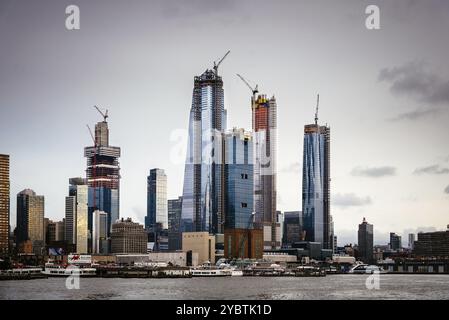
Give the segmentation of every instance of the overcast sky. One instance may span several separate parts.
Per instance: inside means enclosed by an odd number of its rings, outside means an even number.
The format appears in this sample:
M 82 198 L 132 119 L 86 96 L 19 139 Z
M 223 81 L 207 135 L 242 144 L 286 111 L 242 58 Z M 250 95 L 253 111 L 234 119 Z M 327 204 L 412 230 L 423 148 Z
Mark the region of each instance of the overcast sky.
M 85 176 L 84 147 L 92 143 L 85 124 L 93 125 L 101 118 L 92 105 L 109 109 L 110 143 L 122 147 L 121 170 L 121 216 L 136 219 L 143 224 L 146 208 L 146 176 L 152 167 L 164 168 L 168 176 L 168 196 L 173 199 L 181 195 L 184 167 L 173 137 L 187 130 L 194 76 L 200 74 L 229 49 L 231 53 L 221 66 L 229 126 L 251 128 L 250 91 L 234 74 L 239 73 L 260 86 L 260 91 L 276 97 L 278 104 L 278 208 L 283 211 L 300 210 L 303 125 L 313 122 L 316 93 L 321 93 L 320 121 L 331 126 L 331 208 L 340 245 L 356 241 L 357 227 L 364 217 L 375 226 L 375 243 L 387 243 L 388 231 L 403 233 L 445 229 L 449 219 L 449 0 L 335 1 L 180 0 L 176 1 L 60 0 L 46 1 L 0 0 L 0 153 L 11 154 L 11 224 L 15 226 L 16 194 L 27 187 L 45 196 L 46 216 L 54 220 L 63 219 L 69 177 Z M 71 4 L 79 5 L 81 13 L 81 30 L 68 31 L 65 27 L 65 7 Z M 381 30 L 367 30 L 365 8 L 372 3 L 381 8 Z

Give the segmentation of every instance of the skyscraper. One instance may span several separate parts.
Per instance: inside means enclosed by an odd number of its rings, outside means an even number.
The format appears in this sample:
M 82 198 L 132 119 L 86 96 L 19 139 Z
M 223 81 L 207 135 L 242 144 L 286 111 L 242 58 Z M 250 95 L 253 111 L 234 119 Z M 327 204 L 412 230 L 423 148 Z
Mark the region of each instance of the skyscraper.
M 108 214 L 102 211 L 96 210 L 93 214 L 93 219 L 92 242 L 92 253 L 101 254 L 108 253 L 108 246 L 109 248 L 108 241 L 107 232 Z
M 181 232 L 199 232 L 206 231 L 213 234 L 223 233 L 224 214 L 223 209 L 224 202 L 222 154 L 221 137 L 226 127 L 226 111 L 224 107 L 224 95 L 222 78 L 217 73 L 218 65 L 212 70 L 207 70 L 200 76 L 194 77 L 194 85 L 192 103 L 189 122 L 189 133 L 184 178 L 182 209 Z
M 318 103 L 317 107 L 314 124 L 305 125 L 304 130 L 303 172 L 302 197 L 303 219 L 303 226 L 305 234 L 305 241 L 321 242 L 323 249 L 332 249 L 333 245 L 332 223 L 332 219 L 330 215 L 330 128 L 327 126 L 322 126 L 318 125 Z
M 157 222 L 162 225 L 162 229 L 168 229 L 168 220 L 167 197 L 167 177 L 163 169 L 151 169 L 150 174 L 147 178 L 147 215 L 145 219 L 145 228 L 154 228 Z
M 71 178 L 69 181 L 69 196 L 66 197 L 65 228 L 65 237 L 69 244 L 76 244 L 76 249 L 77 253 L 88 253 L 89 249 L 88 203 L 88 187 L 86 179 L 82 178 Z
M 393 232 L 391 232 L 390 235 L 390 249 L 393 250 L 401 250 L 402 248 L 402 237 Z
M 408 248 L 412 250 L 414 249 L 414 243 L 416 239 L 416 238 L 414 233 L 410 233 L 408 236 Z
M 293 243 L 301 241 L 301 211 L 290 211 L 284 213 L 283 230 L 283 246 L 288 248 L 292 246 Z
M 181 218 L 182 201 L 182 197 L 177 198 L 179 199 L 168 200 L 168 248 L 170 250 L 182 250 L 182 237 L 180 228 Z
M 276 188 L 276 163 L 277 141 L 277 104 L 274 96 L 269 99 L 264 95 L 253 96 L 252 101 L 252 118 L 254 153 L 253 158 L 254 170 L 254 209 L 256 222 L 263 224 L 264 249 L 279 249 L 281 244 L 280 233 L 280 226 L 277 222 L 277 214 L 276 203 L 277 199 Z
M 38 196 L 32 189 L 26 189 L 17 194 L 17 243 L 20 244 L 30 239 L 33 248 L 33 252 L 37 254 L 41 254 L 45 244 L 44 217 L 44 196 Z
M 373 225 L 368 223 L 364 217 L 361 224 L 359 224 L 358 235 L 358 241 L 359 259 L 365 263 L 371 263 L 373 259 Z
M 87 160 L 87 164 L 86 175 L 89 188 L 88 200 L 89 208 L 89 230 L 92 230 L 93 212 L 97 209 L 108 213 L 108 235 L 110 234 L 112 223 L 119 219 L 119 202 L 120 174 L 119 159 L 121 151 L 119 147 L 114 147 L 109 145 L 109 132 L 107 119 L 109 114 L 105 114 L 101 113 L 104 118 L 103 122 L 98 122 L 95 127 L 94 146 L 86 147 L 84 153 Z
M 9 155 L 0 154 L 0 255 L 5 255 L 9 253 L 9 237 L 10 229 L 9 231 L 10 213 L 10 187 L 9 164 Z

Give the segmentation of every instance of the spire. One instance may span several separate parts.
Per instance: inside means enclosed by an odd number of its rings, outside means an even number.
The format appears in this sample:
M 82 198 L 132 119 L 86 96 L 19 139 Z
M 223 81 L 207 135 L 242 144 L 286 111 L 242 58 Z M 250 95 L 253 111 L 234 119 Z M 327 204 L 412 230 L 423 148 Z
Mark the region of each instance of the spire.
M 318 119 L 319 103 L 319 93 L 317 96 L 317 97 L 316 113 L 315 114 L 315 125 L 318 125 Z

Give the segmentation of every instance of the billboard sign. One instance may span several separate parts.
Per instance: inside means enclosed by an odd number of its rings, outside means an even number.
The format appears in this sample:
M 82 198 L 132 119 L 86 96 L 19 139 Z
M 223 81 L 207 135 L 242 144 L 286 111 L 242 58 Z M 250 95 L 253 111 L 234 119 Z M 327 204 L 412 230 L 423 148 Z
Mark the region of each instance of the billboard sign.
M 69 255 L 68 256 L 68 263 L 71 264 L 90 264 L 92 263 L 92 259 L 91 255 L 85 255 L 71 254 Z

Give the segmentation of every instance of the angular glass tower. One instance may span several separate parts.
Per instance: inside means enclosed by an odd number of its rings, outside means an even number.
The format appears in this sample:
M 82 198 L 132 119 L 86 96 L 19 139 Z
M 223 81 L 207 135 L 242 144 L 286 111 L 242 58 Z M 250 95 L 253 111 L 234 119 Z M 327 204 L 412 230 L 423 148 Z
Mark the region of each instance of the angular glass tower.
M 223 233 L 224 215 L 223 169 L 222 162 L 222 134 L 226 128 L 226 111 L 224 107 L 224 95 L 222 78 L 218 76 L 216 70 L 207 70 L 200 76 L 195 77 L 189 124 L 189 133 L 184 178 L 183 195 L 181 219 L 181 232 L 199 232 L 206 231 L 213 234 Z
M 158 222 L 162 225 L 162 229 L 168 229 L 168 220 L 167 197 L 167 177 L 163 169 L 156 169 L 158 168 L 150 170 L 150 174 L 147 178 L 147 215 L 145 219 L 145 228 L 151 228 L 155 227 Z
M 84 148 L 84 154 L 87 159 L 87 163 L 86 176 L 89 188 L 88 196 L 89 212 L 89 230 L 93 229 L 93 211 L 98 210 L 103 211 L 109 214 L 108 219 L 108 235 L 110 235 L 113 223 L 119 219 L 119 198 L 120 176 L 119 158 L 121 151 L 119 147 L 114 147 L 109 145 L 109 133 L 107 120 L 107 113 L 103 121 L 96 124 L 95 129 L 95 145 Z
M 303 218 L 303 229 L 306 241 L 321 242 L 323 249 L 332 249 L 333 245 L 332 224 L 332 220 L 330 216 L 330 129 L 328 126 L 319 126 L 317 113 L 315 119 L 315 124 L 305 125 L 304 130 L 303 172 L 302 200 Z

